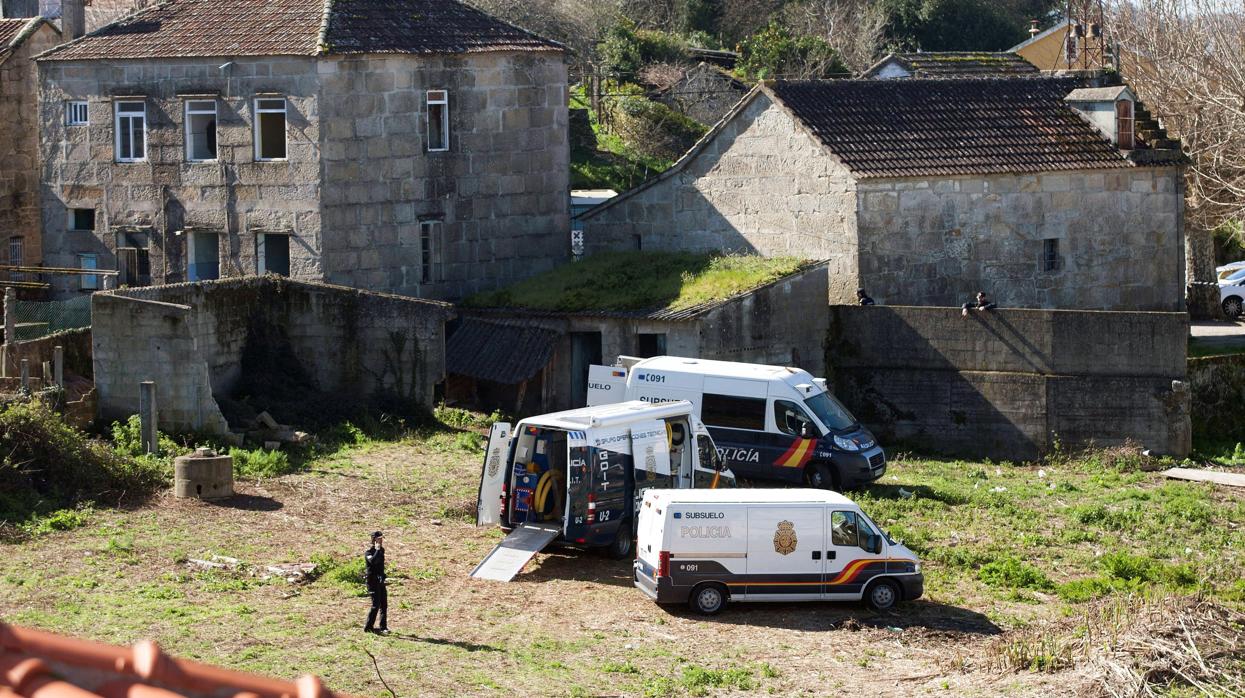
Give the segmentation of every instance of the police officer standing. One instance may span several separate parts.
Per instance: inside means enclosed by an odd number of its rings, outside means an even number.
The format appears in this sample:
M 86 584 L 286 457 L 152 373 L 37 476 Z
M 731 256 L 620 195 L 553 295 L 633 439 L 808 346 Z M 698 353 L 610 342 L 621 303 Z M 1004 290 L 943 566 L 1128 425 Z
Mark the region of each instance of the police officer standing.
M 372 599 L 372 603 L 365 626 L 365 632 L 374 632 L 380 634 L 388 634 L 387 619 L 387 597 L 383 537 L 383 532 L 377 531 L 371 534 L 371 547 L 365 552 L 367 590 Z M 379 628 L 374 627 L 379 612 Z

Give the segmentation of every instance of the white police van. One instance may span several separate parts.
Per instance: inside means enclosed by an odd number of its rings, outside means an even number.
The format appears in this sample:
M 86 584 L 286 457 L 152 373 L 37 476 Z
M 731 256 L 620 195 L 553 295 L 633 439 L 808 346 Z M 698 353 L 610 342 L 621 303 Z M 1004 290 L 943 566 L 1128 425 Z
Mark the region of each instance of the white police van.
M 899 602 L 914 600 L 924 594 L 920 562 L 912 551 L 891 539 L 852 501 L 835 492 L 815 489 L 739 489 L 723 490 L 648 490 L 640 509 L 634 584 L 659 604 L 688 603 L 694 610 L 708 614 L 718 613 L 730 601 L 866 600 L 876 610 L 886 610 Z
M 725 465 L 739 477 L 775 480 L 843 491 L 875 481 L 885 473 L 886 457 L 873 435 L 827 390 L 825 381 L 797 368 L 663 356 L 644 359 L 620 356 L 616 367 L 591 366 L 586 404 L 601 405 L 630 399 L 654 403 L 673 400 L 688 400 L 713 436 Z
M 687 402 L 653 404 L 635 401 L 541 415 L 521 420 L 512 431 L 507 422 L 493 424 L 482 470 L 477 505 L 477 525 L 498 525 L 509 534 L 470 575 L 507 582 L 539 551 L 554 541 L 573 547 L 602 547 L 619 559 L 633 556 L 635 515 L 644 492 L 650 488 L 734 487 L 734 475 L 722 466 L 712 439 Z

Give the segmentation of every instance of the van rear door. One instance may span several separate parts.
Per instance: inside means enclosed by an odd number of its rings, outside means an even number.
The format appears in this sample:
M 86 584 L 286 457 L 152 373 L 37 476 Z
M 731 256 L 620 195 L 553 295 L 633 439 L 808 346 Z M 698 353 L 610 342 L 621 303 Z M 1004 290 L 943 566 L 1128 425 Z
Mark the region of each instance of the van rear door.
M 627 372 L 625 368 L 594 365 L 590 365 L 589 370 L 587 397 L 587 406 L 593 406 L 618 403 L 626 400 Z
M 477 526 L 502 524 L 500 512 L 502 487 L 509 468 L 506 462 L 509 452 L 512 435 L 509 422 L 496 422 L 491 429 L 483 465 L 477 503 Z

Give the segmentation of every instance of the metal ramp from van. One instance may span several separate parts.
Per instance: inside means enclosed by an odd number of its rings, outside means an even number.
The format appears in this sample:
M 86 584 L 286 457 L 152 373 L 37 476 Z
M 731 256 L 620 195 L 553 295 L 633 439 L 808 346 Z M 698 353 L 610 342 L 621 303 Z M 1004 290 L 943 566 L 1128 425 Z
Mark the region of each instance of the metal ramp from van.
M 561 527 L 550 524 L 523 524 L 514 530 L 500 543 L 487 556 L 471 573 L 470 577 L 506 582 L 511 581 L 535 554 L 543 549 L 561 533 Z

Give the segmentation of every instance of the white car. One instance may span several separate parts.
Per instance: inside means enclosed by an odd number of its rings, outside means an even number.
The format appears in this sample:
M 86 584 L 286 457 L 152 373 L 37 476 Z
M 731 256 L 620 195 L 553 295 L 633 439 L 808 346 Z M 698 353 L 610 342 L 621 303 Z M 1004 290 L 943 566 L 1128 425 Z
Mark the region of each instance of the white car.
M 1234 319 L 1241 315 L 1245 301 L 1245 277 L 1232 280 L 1221 280 L 1219 287 L 1221 306 L 1225 315 L 1229 318 Z
M 1217 278 L 1221 282 L 1227 279 L 1228 277 L 1233 276 L 1240 272 L 1245 271 L 1245 261 L 1239 261 L 1216 267 Z

